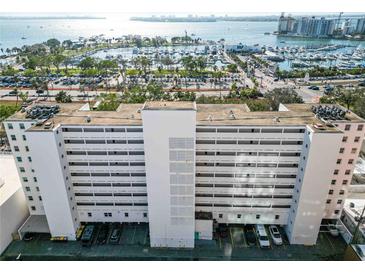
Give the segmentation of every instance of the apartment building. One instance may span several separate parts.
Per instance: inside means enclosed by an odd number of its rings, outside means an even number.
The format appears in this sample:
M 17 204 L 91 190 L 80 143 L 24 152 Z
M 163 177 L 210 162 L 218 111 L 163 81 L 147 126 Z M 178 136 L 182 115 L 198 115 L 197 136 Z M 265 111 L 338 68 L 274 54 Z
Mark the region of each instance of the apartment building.
M 354 114 L 334 106 L 330 110 L 342 114 L 333 117 L 314 113 L 310 104 L 281 105 L 278 112 L 251 112 L 246 105 L 197 105 L 191 102 L 147 102 L 144 104 L 121 104 L 116 111 L 90 111 L 84 104 L 61 104 L 59 112 L 42 119 L 26 117 L 33 105 L 27 110 L 17 113 L 4 122 L 32 215 L 45 214 L 52 236 L 66 236 L 75 240 L 75 232 L 82 222 L 149 222 L 151 247 L 194 247 L 194 236 L 203 227 L 199 215 L 209 216 L 203 226 L 213 226 L 213 221 L 230 224 L 275 224 L 284 226 L 291 244 L 315 244 L 322 219 L 339 219 L 348 184 L 364 133 L 364 121 Z

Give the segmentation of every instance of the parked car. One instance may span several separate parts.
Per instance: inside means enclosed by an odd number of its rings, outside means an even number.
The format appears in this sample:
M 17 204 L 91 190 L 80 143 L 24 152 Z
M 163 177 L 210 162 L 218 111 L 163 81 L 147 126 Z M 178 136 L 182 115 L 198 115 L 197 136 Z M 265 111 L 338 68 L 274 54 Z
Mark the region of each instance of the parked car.
M 255 231 L 256 229 L 256 236 L 258 240 L 259 244 L 261 248 L 270 248 L 270 242 L 264 226 L 265 225 L 260 224 L 256 224 Z
M 35 233 L 27 232 L 26 232 L 23 237 L 22 239 L 25 241 L 29 241 L 33 240 L 35 235 L 33 234 Z
M 120 239 L 121 233 L 121 229 L 119 228 L 114 228 L 112 231 L 109 241 L 112 244 L 118 244 Z
M 275 225 L 271 225 L 269 226 L 269 230 L 273 243 L 276 245 L 282 245 L 283 243 L 283 241 L 280 233 L 278 229 Z
M 319 90 L 321 89 L 317 86 L 310 86 L 309 89 L 318 91 Z
M 255 246 L 256 244 L 256 237 L 253 225 L 246 225 L 245 228 L 245 235 L 247 243 L 250 246 Z
M 108 224 L 103 224 L 100 229 L 97 239 L 97 243 L 100 244 L 105 244 L 107 239 L 109 228 Z
M 227 238 L 228 236 L 228 227 L 224 225 L 220 225 L 222 226 L 219 226 L 219 233 L 221 238 Z
M 335 237 L 338 237 L 339 235 L 339 231 L 335 225 L 331 224 L 329 226 L 328 224 L 328 229 L 331 235 Z
M 95 226 L 93 225 L 87 225 L 84 230 L 82 234 L 81 241 L 83 246 L 90 246 L 94 237 Z

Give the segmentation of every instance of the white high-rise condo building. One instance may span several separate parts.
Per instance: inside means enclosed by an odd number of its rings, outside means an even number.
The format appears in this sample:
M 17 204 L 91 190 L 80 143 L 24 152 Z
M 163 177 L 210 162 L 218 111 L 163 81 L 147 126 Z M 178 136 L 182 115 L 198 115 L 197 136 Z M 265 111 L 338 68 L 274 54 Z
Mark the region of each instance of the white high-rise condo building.
M 242 224 L 274 224 L 284 226 L 290 243 L 312 245 L 316 243 L 320 225 L 323 219 L 336 219 L 340 217 L 343 204 L 364 133 L 364 120 L 338 106 L 303 104 L 281 105 L 278 112 L 251 112 L 246 105 L 197 105 L 191 102 L 147 102 L 143 104 L 121 104 L 116 111 L 90 111 L 87 105 L 73 103 L 50 107 L 51 103 L 41 106 L 32 105 L 22 112 L 18 112 L 5 121 L 5 127 L 32 215 L 45 215 L 52 236 L 66 236 L 70 239 L 75 239 L 77 230 L 81 223 L 94 222 L 149 222 L 151 247 L 194 247 L 195 234 L 207 239 L 212 237 L 213 223 Z

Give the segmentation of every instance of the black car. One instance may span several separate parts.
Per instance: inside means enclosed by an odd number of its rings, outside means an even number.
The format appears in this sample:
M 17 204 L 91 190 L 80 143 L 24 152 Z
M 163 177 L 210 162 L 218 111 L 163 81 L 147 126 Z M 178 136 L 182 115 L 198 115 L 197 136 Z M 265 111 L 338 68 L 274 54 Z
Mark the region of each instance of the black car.
M 33 234 L 35 233 L 27 232 L 26 232 L 23 237 L 24 242 L 25 241 L 29 241 L 33 240 L 35 235 Z
M 226 226 L 220 226 L 219 229 L 219 234 L 221 238 L 227 238 L 228 236 L 228 227 Z
M 105 244 L 107 239 L 109 228 L 110 227 L 106 224 L 103 224 L 100 229 L 97 239 L 97 243 L 100 244 Z
M 256 237 L 253 225 L 246 225 L 245 228 L 245 234 L 247 242 L 248 245 L 251 246 L 255 246 L 256 244 Z
M 121 236 L 121 228 L 114 228 L 112 231 L 109 241 L 112 244 L 118 244 Z

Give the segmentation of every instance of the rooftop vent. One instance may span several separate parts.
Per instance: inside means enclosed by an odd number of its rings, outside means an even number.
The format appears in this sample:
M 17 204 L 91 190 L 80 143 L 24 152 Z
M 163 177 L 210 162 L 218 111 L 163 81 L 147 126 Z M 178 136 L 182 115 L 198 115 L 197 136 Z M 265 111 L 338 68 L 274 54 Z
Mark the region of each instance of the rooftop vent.
M 59 105 L 36 105 L 26 110 L 26 118 L 34 119 L 38 119 L 40 120 L 44 119 L 46 120 L 52 117 L 57 113 L 58 113 L 60 109 Z
M 44 129 L 51 129 L 53 126 L 53 122 L 48 122 L 44 124 Z
M 214 120 L 213 119 L 212 115 L 209 115 L 207 119 L 210 121 Z
M 321 124 L 314 124 L 314 128 L 321 130 L 324 130 L 326 128 Z
M 312 106 L 311 111 L 319 118 L 325 120 L 343 120 L 345 119 L 346 111 L 336 106 L 316 105 L 317 106 Z
M 235 120 L 236 118 L 234 114 L 232 112 L 229 116 L 230 119 Z
M 274 117 L 273 120 L 275 122 L 280 122 L 280 118 L 278 117 Z
M 89 116 L 88 115 L 85 119 L 86 122 L 89 123 L 91 122 L 91 117 Z

